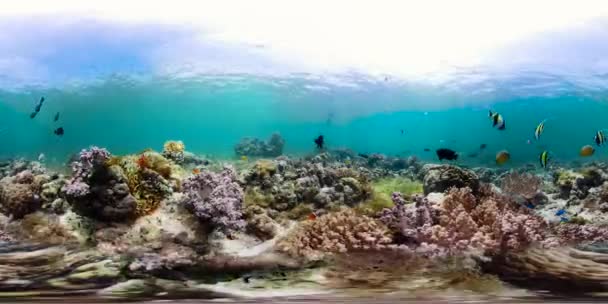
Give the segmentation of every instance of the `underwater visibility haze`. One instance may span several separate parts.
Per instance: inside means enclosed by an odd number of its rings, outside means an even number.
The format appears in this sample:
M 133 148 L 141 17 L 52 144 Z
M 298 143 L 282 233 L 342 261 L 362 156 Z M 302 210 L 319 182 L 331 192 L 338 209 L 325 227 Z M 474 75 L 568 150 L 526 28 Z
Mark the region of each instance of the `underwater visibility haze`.
M 66 5 L 66 11 L 15 4 L 0 19 L 0 241 L 0 297 L 51 300 L 72 294 L 82 300 L 229 299 L 235 301 L 388 301 L 395 300 L 444 301 L 475 300 L 493 302 L 590 299 L 608 292 L 608 69 L 608 5 L 601 2 L 575 4 L 497 4 L 497 9 L 477 0 L 448 5 L 439 13 L 432 4 L 316 2 L 291 6 L 275 1 L 258 5 L 230 0 L 231 5 L 203 3 L 192 14 L 187 7 L 168 8 L 130 4 L 122 10 L 111 4 L 93 9 Z

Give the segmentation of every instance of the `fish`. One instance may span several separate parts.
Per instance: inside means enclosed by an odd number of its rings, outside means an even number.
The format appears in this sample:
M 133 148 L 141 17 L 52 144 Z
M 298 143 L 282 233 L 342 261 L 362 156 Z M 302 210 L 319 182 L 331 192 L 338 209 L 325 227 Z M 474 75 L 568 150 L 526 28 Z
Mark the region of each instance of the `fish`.
M 39 102 L 35 108 L 35 112 L 40 112 L 42 106 L 44 101 L 45 101 L 45 98 L 43 97 L 42 96 Z
M 530 202 L 528 202 L 524 205 L 528 208 L 533 209 L 535 208 L 535 205 Z
M 546 119 L 539 123 L 535 129 L 534 136 L 536 140 L 539 140 L 541 135 L 544 130 L 544 126 L 545 126 Z
M 557 216 L 561 216 L 565 214 L 565 209 L 561 209 L 559 210 L 554 214 Z
M 35 111 L 31 113 L 30 116 L 31 119 L 34 119 L 40 111 L 44 101 L 45 101 L 45 98 L 43 97 L 42 96 L 39 102 L 36 106 L 34 110 Z
M 401 130 L 401 135 L 405 134 L 404 133 L 404 130 L 402 128 Z
M 549 158 L 549 153 L 547 151 L 543 151 L 540 155 L 539 158 L 540 164 L 542 168 L 546 168 L 548 164 Z
M 479 148 L 481 150 L 485 149 L 487 146 L 487 144 L 481 144 Z
M 595 135 L 594 139 L 595 143 L 599 146 L 603 145 L 606 141 L 606 137 L 603 130 L 598 130 Z
M 361 153 L 358 153 L 358 156 L 363 158 L 368 159 L 369 157 L 369 155 Z
M 194 168 L 192 171 L 193 174 L 198 174 L 202 171 L 198 168 Z
M 510 153 L 507 151 L 505 150 L 501 150 L 503 151 L 499 151 L 496 155 L 496 159 L 495 157 L 496 163 L 498 165 L 502 165 L 506 163 L 506 162 L 510 160 Z
M 246 162 L 247 160 L 248 162 L 248 157 L 244 155 L 240 157 L 241 160 Z
M 430 152 L 432 150 L 429 148 L 424 148 L 425 153 L 426 152 Z
M 318 149 L 323 149 L 324 145 L 324 137 L 323 135 L 319 135 L 314 141 L 315 144 Z
M 594 154 L 595 150 L 591 145 L 586 145 L 581 148 L 579 153 L 581 157 L 586 157 L 591 156 Z
M 60 114 L 61 113 L 57 112 L 54 117 L 54 122 L 57 122 L 59 120 Z
M 308 220 L 313 221 L 317 219 L 317 214 L 316 216 L 315 212 L 311 212 L 307 217 Z
M 502 115 L 496 112 L 491 112 L 493 111 L 489 110 L 489 116 L 492 120 L 493 124 L 493 127 L 495 127 L 499 130 L 505 130 L 506 126 L 506 123 Z
M 45 159 L 45 155 L 44 153 L 40 153 L 37 159 L 39 162 L 43 162 Z
M 63 127 L 60 127 L 54 130 L 54 134 L 56 134 L 58 136 L 62 136 L 64 135 L 64 131 Z
M 350 159 L 346 159 L 345 161 L 344 159 L 344 163 L 347 165 L 350 165 L 352 163 Z
M 458 158 L 458 154 L 454 151 L 449 149 L 443 148 L 436 150 L 436 153 L 440 161 L 444 159 L 449 160 L 457 160 Z

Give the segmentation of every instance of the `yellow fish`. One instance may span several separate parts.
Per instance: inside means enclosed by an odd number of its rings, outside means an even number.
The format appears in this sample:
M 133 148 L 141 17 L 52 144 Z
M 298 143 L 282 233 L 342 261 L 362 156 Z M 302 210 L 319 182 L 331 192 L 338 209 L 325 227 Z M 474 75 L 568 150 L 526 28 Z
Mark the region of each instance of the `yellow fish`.
M 243 155 L 244 156 L 242 156 L 239 158 L 243 161 L 248 161 L 248 157 Z
M 506 163 L 510 158 L 510 153 L 504 149 L 496 154 L 496 162 L 498 165 L 502 165 Z
M 595 150 L 591 145 L 586 145 L 582 147 L 580 151 L 580 156 L 585 157 L 586 157 L 590 156 L 594 154 Z
M 546 120 L 546 119 L 539 123 L 540 124 L 536 127 L 534 135 L 536 140 L 539 140 L 542 133 L 543 132 Z
M 547 151 L 543 151 L 540 155 L 539 159 L 541 166 L 541 167 L 546 168 L 548 164 L 549 158 L 549 153 Z

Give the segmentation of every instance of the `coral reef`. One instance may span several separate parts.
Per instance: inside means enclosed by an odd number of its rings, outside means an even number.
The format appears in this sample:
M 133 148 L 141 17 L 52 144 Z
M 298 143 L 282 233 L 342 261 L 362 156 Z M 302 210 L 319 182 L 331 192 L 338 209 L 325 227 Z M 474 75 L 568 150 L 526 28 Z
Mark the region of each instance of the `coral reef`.
M 330 213 L 321 217 L 316 220 L 304 222 L 289 235 L 278 244 L 278 249 L 295 257 L 300 257 L 308 259 L 318 259 L 329 253 L 343 253 L 352 250 L 375 250 L 385 248 L 391 241 L 387 228 L 379 222 L 366 216 L 358 216 L 351 210 L 345 210 L 334 213 Z
M 5 177 L 0 180 L 0 205 L 2 212 L 15 218 L 21 218 L 27 214 L 35 211 L 42 206 L 42 201 L 40 194 L 44 183 L 48 182 L 51 178 L 47 175 L 34 175 L 31 170 L 26 170 L 20 172 L 13 176 L 9 176 Z
M 403 244 L 414 250 L 421 250 L 433 255 L 451 255 L 460 253 L 464 251 L 478 249 L 487 254 L 494 255 L 510 250 L 520 250 L 526 248 L 532 244 L 544 242 L 548 246 L 552 244 L 547 227 L 543 219 L 532 214 L 523 207 L 512 203 L 504 197 L 494 196 L 477 199 L 469 188 L 452 188 L 440 204 L 432 204 L 427 200 L 421 197 L 415 197 L 416 204 L 405 204 L 400 195 L 394 195 L 395 208 L 382 211 L 380 219 L 399 234 L 397 238 Z
M 121 221 L 138 217 L 152 212 L 159 206 L 161 201 L 172 193 L 172 186 L 169 180 L 175 180 L 173 164 L 158 153 L 150 151 L 144 152 L 140 155 L 132 155 L 121 157 L 111 157 L 107 150 L 93 147 L 89 150 L 83 150 L 80 154 L 80 159 L 72 164 L 73 176 L 62 189 L 68 201 L 78 210 L 89 216 L 108 221 Z
M 234 149 L 237 156 L 262 157 L 276 157 L 282 154 L 285 141 L 279 133 L 273 133 L 267 143 L 261 140 L 256 138 L 249 138 L 251 137 L 244 138 L 236 145 Z
M 513 171 L 503 176 L 500 185 L 502 191 L 521 203 L 530 204 L 536 206 L 542 203 L 546 202 L 546 198 L 540 191 L 543 182 L 541 178 L 532 174 Z
M 428 164 L 423 166 L 420 173 L 423 177 L 423 185 L 424 193 L 427 194 L 433 192 L 444 192 L 453 187 L 459 188 L 466 187 L 470 188 L 475 194 L 479 189 L 480 183 L 476 174 L 471 171 L 451 165 L 434 165 Z
M 283 158 L 272 161 L 261 161 L 256 163 L 251 171 L 247 172 L 243 178 L 245 183 L 248 203 L 255 203 L 281 212 L 290 210 L 301 204 L 313 204 L 316 209 L 332 209 L 343 205 L 354 206 L 366 200 L 371 196 L 372 190 L 369 178 L 363 173 L 339 164 L 331 166 L 321 163 L 294 161 Z
M 204 171 L 186 179 L 183 183 L 184 196 L 182 203 L 195 214 L 198 218 L 207 223 L 213 228 L 218 229 L 224 233 L 229 234 L 234 231 L 242 230 L 245 226 L 243 219 L 242 211 L 243 191 L 236 181 L 236 174 L 232 168 L 226 167 L 221 173 L 217 174 L 212 172 Z
M 183 163 L 185 159 L 185 155 L 184 154 L 185 150 L 185 146 L 183 142 L 181 141 L 166 141 L 163 147 L 162 155 L 166 158 L 171 160 L 177 163 Z

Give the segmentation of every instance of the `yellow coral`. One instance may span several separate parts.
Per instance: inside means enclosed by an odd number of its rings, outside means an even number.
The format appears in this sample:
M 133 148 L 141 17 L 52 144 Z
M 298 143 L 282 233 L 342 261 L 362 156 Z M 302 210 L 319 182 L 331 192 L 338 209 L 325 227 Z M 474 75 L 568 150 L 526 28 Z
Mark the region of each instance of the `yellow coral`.
M 171 140 L 165 142 L 163 147 L 163 151 L 165 152 L 174 153 L 183 153 L 185 150 L 185 146 L 183 142 L 181 141 L 175 141 Z

